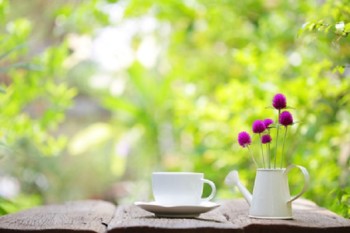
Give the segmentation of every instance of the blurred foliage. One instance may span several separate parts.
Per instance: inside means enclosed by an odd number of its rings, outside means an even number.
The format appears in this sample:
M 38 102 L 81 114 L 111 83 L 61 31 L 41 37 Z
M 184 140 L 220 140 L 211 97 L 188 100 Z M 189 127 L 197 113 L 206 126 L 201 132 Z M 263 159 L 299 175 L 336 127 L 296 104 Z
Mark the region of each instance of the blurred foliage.
M 8 179 L 8 175 L 14 176 L 22 185 L 23 195 L 19 195 L 13 200 L 8 200 L 5 196 L 0 199 L 1 213 L 14 212 L 19 209 L 31 207 L 43 202 L 41 193 L 45 192 L 46 178 L 42 175 L 38 175 L 46 169 L 49 164 L 40 164 L 43 157 L 57 155 L 66 145 L 66 137 L 52 134 L 63 120 L 65 111 L 70 104 L 75 91 L 64 83 L 63 79 L 65 71 L 62 65 L 64 59 L 67 55 L 68 50 L 64 45 L 58 48 L 48 48 L 38 56 L 28 57 L 29 46 L 27 42 L 32 30 L 31 22 L 24 18 L 18 18 L 8 21 L 9 8 L 8 1 L 0 1 L 1 16 L 2 24 L 6 27 L 0 31 L 1 51 L 0 67 L 2 88 L 6 90 L 0 97 L 1 114 L 0 118 L 1 146 L 1 164 L 2 188 L 5 192 L 10 188 L 6 186 Z
M 341 189 L 336 189 L 332 194 L 332 196 L 336 195 L 336 198 L 334 202 L 333 203 L 332 208 L 338 211 L 339 214 L 347 218 L 349 218 L 350 214 L 350 207 L 349 209 L 350 201 L 350 189 L 348 186 L 347 188 Z
M 151 171 L 160 170 L 204 172 L 206 177 L 216 182 L 218 189 L 217 199 L 242 196 L 224 186 L 223 181 L 230 170 L 237 169 L 251 191 L 254 181 L 255 169 L 246 150 L 240 149 L 235 139 L 240 130 L 249 130 L 253 121 L 259 118 L 275 117 L 274 112 L 267 108 L 274 94 L 280 92 L 286 95 L 292 112 L 299 124 L 291 128 L 286 149 L 288 162 L 305 166 L 311 174 L 311 187 L 304 197 L 349 218 L 350 105 L 349 30 L 349 0 L 315 1 L 249 0 L 240 2 L 199 0 L 195 1 L 153 1 L 145 0 L 105 1 L 101 0 L 87 1 L 70 0 L 50 2 L 39 0 L 18 4 L 14 1 L 0 1 L 0 19 L 5 28 L 1 30 L 1 54 L 10 53 L 1 60 L 1 68 L 11 64 L 27 64 L 7 71 L 1 76 L 7 93 L 0 95 L 2 140 L 12 152 L 2 160 L 1 172 L 15 177 L 20 181 L 22 193 L 32 200 L 36 194 L 43 203 L 78 198 L 103 198 L 120 202 L 150 198 L 149 181 Z M 291 192 L 296 193 L 302 181 L 299 173 L 290 173 Z M 98 42 L 103 44 L 111 54 L 102 54 L 103 47 L 96 46 Z M 108 66 L 96 58 L 100 53 L 108 62 Z M 75 106 L 66 113 L 73 100 Z M 119 45 L 121 38 L 125 38 L 126 43 Z M 88 100 L 89 105 L 78 108 Z M 43 14 L 37 14 L 39 8 Z

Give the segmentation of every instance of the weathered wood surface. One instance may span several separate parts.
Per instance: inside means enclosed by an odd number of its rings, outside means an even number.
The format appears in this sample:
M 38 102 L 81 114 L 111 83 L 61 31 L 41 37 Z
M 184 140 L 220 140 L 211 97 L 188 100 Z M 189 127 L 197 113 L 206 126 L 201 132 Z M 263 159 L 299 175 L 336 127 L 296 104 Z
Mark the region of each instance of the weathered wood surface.
M 133 205 L 123 205 L 116 207 L 110 203 L 101 201 L 83 201 L 73 202 L 62 205 L 53 205 L 40 207 L 9 215 L 0 217 L 0 232 L 102 232 L 110 232 L 114 233 L 125 232 L 139 232 L 143 233 L 152 232 L 163 232 L 167 233 L 182 232 L 218 233 L 223 232 L 304 232 L 311 233 L 315 232 L 350 233 L 350 220 L 341 217 L 325 209 L 318 207 L 314 203 L 304 200 L 296 201 L 293 208 L 294 216 L 294 220 L 266 220 L 252 219 L 247 217 L 248 211 L 248 206 L 243 199 L 237 199 L 223 202 L 220 207 L 209 212 L 200 215 L 199 217 L 190 219 L 172 218 L 160 218 Z
M 115 216 L 112 220 L 108 227 L 109 232 L 117 233 L 118 232 L 141 232 L 145 233 L 150 232 L 198 232 L 202 233 L 211 232 L 215 233 L 224 232 L 249 232 L 253 233 L 258 232 L 305 232 L 310 233 L 315 232 L 346 233 L 350 233 L 350 220 L 341 217 L 325 209 L 318 207 L 312 202 L 305 200 L 297 200 L 293 207 L 294 220 L 265 220 L 248 218 L 248 206 L 243 199 L 238 199 L 225 202 L 220 207 L 209 212 L 205 213 L 194 219 L 186 219 L 156 218 L 153 214 L 133 206 L 121 206 L 117 208 Z
M 106 232 L 108 224 L 111 220 L 115 212 L 115 206 L 109 202 L 101 201 L 92 201 L 81 201 L 71 202 L 61 205 L 51 205 L 34 208 L 17 213 L 0 217 L 0 233 L 15 232 L 48 232 L 52 233 L 59 232 L 73 232 L 77 233 L 88 232 L 93 232 L 102 233 Z

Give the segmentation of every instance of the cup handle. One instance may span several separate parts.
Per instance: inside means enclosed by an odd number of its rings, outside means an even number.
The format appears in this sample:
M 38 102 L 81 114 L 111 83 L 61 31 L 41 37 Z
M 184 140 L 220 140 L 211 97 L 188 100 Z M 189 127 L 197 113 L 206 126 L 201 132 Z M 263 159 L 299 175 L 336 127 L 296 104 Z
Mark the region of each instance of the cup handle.
M 202 179 L 203 182 L 209 184 L 212 190 L 211 193 L 208 197 L 200 199 L 203 201 L 210 201 L 214 197 L 216 192 L 216 188 L 215 184 L 211 181 L 206 179 Z
M 304 177 L 304 185 L 300 193 L 295 196 L 291 197 L 289 201 L 288 199 L 288 202 L 291 202 L 297 199 L 298 198 L 308 189 L 310 178 L 309 174 L 306 168 L 303 167 L 298 165 L 294 165 L 292 164 L 287 167 L 284 173 L 285 174 L 287 175 L 291 169 L 296 168 L 298 168 L 302 173 Z

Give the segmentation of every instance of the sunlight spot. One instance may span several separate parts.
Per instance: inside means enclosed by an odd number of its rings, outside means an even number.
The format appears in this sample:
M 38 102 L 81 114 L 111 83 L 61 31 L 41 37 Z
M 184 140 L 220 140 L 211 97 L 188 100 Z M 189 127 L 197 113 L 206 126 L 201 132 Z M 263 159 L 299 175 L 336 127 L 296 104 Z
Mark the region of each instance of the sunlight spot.
M 201 96 L 201 98 L 200 96 L 196 102 L 196 106 L 197 105 L 199 109 L 203 109 L 206 108 L 206 107 L 208 103 L 207 97 L 203 96 Z
M 292 66 L 299 66 L 301 64 L 302 60 L 302 59 L 299 53 L 295 52 L 294 52 L 292 53 L 291 53 L 289 57 L 289 61 Z
M 131 47 L 131 38 L 133 29 L 126 25 L 126 26 L 118 28 L 108 27 L 100 31 L 97 37 L 93 43 L 93 59 L 99 63 L 105 70 L 111 71 L 115 71 L 124 69 L 130 66 L 134 60 L 134 56 L 133 51 Z
M 196 90 L 196 86 L 194 84 L 190 83 L 191 84 L 186 84 L 185 89 L 185 94 L 188 96 L 193 96 L 195 94 Z
M 343 32 L 345 27 L 345 26 L 344 22 L 340 22 L 336 24 L 335 27 L 337 32 Z
M 107 139 L 111 134 L 111 127 L 109 124 L 101 123 L 97 123 L 88 127 L 84 130 L 81 131 L 72 138 L 71 142 L 68 147 L 69 153 L 73 155 L 76 155 L 81 154 L 88 151 Z
M 115 145 L 114 151 L 116 156 L 125 157 L 127 157 L 129 154 L 131 150 L 132 145 L 137 141 L 141 134 L 140 130 L 136 128 L 132 128 L 134 129 L 129 130 L 126 134 L 122 136 L 120 140 Z
M 13 198 L 19 194 L 20 190 L 20 185 L 17 179 L 13 177 L 7 176 L 2 176 L 4 177 L 0 177 L 0 197 L 9 198 Z
M 310 22 L 306 22 L 302 24 L 301 28 L 304 29 L 308 26 Z
M 158 55 L 160 51 L 160 49 L 158 45 L 157 47 L 157 43 L 154 37 L 152 36 L 148 36 L 143 39 L 139 48 L 137 51 L 137 58 L 141 64 L 148 68 L 154 67 L 156 63 Z
M 89 84 L 92 88 L 99 89 L 107 89 L 109 88 L 113 78 L 109 75 L 105 74 L 100 74 L 92 76 L 90 80 L 89 79 Z
M 126 157 L 128 156 L 130 152 L 131 146 L 130 138 L 126 136 L 127 137 L 123 137 L 115 146 L 115 155 L 122 157 Z
M 109 21 L 112 23 L 117 23 L 122 21 L 124 15 L 125 9 L 127 5 L 127 1 L 120 1 L 114 4 L 105 4 L 101 6 L 101 10 L 108 14 L 109 16 Z
M 91 53 L 92 43 L 91 37 L 87 36 L 82 36 L 75 34 L 69 34 L 67 38 L 70 49 L 74 52 L 65 60 L 64 65 L 68 68 L 70 68 L 82 61 L 90 58 L 91 57 Z
M 141 18 L 140 18 L 137 23 L 137 25 L 141 28 L 139 28 L 141 32 L 146 33 L 151 33 L 158 29 L 159 24 L 156 18 L 148 16 L 146 16 Z
M 113 79 L 110 85 L 110 88 L 109 88 L 111 95 L 115 96 L 119 96 L 124 93 L 125 87 L 125 80 L 122 78 L 117 78 Z

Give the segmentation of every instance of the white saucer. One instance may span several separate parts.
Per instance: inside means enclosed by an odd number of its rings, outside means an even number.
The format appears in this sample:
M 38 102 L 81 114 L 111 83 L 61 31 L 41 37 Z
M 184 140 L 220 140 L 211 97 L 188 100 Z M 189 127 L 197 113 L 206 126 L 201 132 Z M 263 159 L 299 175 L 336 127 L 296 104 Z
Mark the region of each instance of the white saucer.
M 193 217 L 197 217 L 202 213 L 204 213 L 216 208 L 220 206 L 221 205 L 216 203 L 210 202 L 203 202 L 198 205 L 178 205 L 170 206 L 157 204 L 156 202 L 135 202 L 134 204 L 139 207 L 147 211 L 154 213 L 156 216 L 161 217 L 188 217 L 186 218 Z

